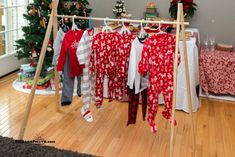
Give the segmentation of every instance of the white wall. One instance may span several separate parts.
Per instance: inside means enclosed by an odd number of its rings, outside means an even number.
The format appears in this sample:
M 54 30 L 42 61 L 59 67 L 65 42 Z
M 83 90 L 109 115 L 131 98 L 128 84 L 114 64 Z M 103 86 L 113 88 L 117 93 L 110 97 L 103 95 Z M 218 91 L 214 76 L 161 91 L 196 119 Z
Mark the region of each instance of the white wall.
M 235 0 L 222 0 L 224 1 L 218 0 L 197 0 L 195 1 L 198 5 L 198 9 L 197 12 L 192 20 L 192 26 L 200 28 L 201 33 L 205 36 L 207 34 L 216 36 L 215 37 L 218 42 L 227 43 L 235 45 L 235 29 L 234 31 L 235 25 L 235 8 L 234 10 L 235 4 Z
M 194 27 L 199 28 L 201 35 L 203 39 L 206 34 L 215 36 L 217 42 L 221 42 L 225 43 L 234 44 L 235 46 L 235 8 L 234 10 L 235 4 L 235 0 L 193 0 L 198 5 L 197 9 L 199 9 L 195 12 L 195 16 L 191 20 L 191 26 L 189 27 Z M 134 19 L 139 19 L 143 17 L 143 13 L 145 10 L 146 3 L 152 1 L 156 1 L 159 13 L 160 13 L 160 17 L 168 18 L 170 17 L 168 12 L 170 0 L 125 0 L 127 11 L 132 14 Z M 93 16 L 104 17 L 113 17 L 113 13 L 112 10 L 117 0 L 89 0 L 91 8 L 93 8 Z

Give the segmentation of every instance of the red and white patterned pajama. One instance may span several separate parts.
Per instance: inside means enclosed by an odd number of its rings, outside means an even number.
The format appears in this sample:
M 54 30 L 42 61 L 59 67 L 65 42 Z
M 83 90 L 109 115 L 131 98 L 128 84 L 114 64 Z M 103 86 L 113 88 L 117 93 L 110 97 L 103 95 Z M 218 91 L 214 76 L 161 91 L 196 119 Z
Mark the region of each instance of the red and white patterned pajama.
M 91 72 L 96 73 L 96 93 L 95 91 L 96 99 L 96 104 L 94 104 L 98 107 L 102 107 L 103 95 L 103 88 L 104 78 L 106 74 L 108 78 L 108 86 L 109 100 L 111 101 L 114 96 L 115 88 L 114 82 L 116 71 L 116 64 L 115 66 L 116 60 L 116 56 L 120 42 L 120 36 L 121 35 L 116 32 L 110 32 L 106 33 L 100 32 L 93 38 L 92 47 L 92 51 L 90 61 L 90 68 Z
M 157 128 L 154 121 L 157 113 L 158 107 L 158 97 L 161 92 L 164 95 L 165 109 L 162 113 L 163 117 L 170 121 L 171 119 L 172 102 L 173 94 L 174 67 L 174 62 L 175 44 L 176 40 L 174 35 L 168 34 L 156 34 L 145 40 L 141 61 L 139 63 L 139 73 L 142 74 L 149 72 L 149 76 L 150 86 L 148 89 L 148 103 L 149 107 L 148 112 L 148 117 L 147 119 L 153 133 L 157 132 Z
M 117 66 L 117 80 L 115 81 L 119 81 L 117 83 L 116 94 L 115 94 L 119 100 L 124 96 L 127 96 L 128 94 L 127 82 L 128 74 L 129 61 L 131 48 L 131 45 L 136 36 L 136 35 L 132 33 L 127 33 L 129 34 L 121 34 L 120 36 L 121 38 L 119 48 L 118 50 L 116 62 Z

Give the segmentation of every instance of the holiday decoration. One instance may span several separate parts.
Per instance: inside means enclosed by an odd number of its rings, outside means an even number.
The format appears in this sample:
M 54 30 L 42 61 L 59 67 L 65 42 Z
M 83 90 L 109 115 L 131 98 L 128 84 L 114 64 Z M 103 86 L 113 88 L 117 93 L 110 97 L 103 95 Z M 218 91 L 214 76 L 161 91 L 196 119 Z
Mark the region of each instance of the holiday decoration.
M 48 43 L 47 52 L 53 52 L 52 44 L 54 44 L 52 42 L 54 41 L 50 40 Z
M 35 49 L 33 50 L 32 50 L 31 54 L 32 52 L 32 58 L 37 58 L 37 51 Z
M 32 66 L 30 65 L 32 64 L 22 64 L 20 67 L 20 71 L 24 72 L 25 73 L 29 73 L 37 71 L 36 70 L 36 68 Z
M 41 18 L 40 22 L 40 26 L 44 28 L 46 28 L 46 18 Z
M 196 6 L 198 5 L 194 3 L 193 0 L 171 0 L 170 5 L 169 12 L 172 18 L 175 19 L 177 18 L 177 7 L 178 3 L 182 3 L 183 5 L 183 10 L 185 14 L 185 16 L 184 14 L 185 18 L 191 17 L 193 16 L 195 11 L 196 11 Z
M 34 5 L 32 5 L 31 7 L 30 5 L 30 10 L 28 12 L 30 16 L 34 16 L 36 12 L 36 9 Z
M 114 6 L 113 13 L 115 14 L 116 18 L 131 18 L 132 15 L 131 14 L 127 14 L 127 13 L 124 3 L 125 3 L 124 0 L 118 0 L 116 3 L 115 8 Z
M 22 16 L 28 21 L 28 25 L 22 28 L 24 34 L 22 39 L 17 40 L 15 45 L 17 52 L 16 57 L 19 59 L 29 59 L 32 63 L 37 64 L 40 54 L 44 38 L 49 20 L 50 16 L 47 16 L 51 13 L 52 5 L 52 0 L 33 0 L 32 3 L 27 6 L 27 12 Z M 86 0 L 60 0 L 58 8 L 58 14 L 65 15 L 89 16 L 92 10 L 88 8 L 89 2 Z M 42 69 L 41 76 L 46 77 L 46 69 L 51 66 L 52 59 L 53 55 L 53 38 L 52 40 L 53 35 L 51 35 L 50 40 L 47 47 L 47 51 Z M 84 21 L 75 20 L 76 24 L 80 24 L 77 26 L 83 29 L 87 27 L 87 22 L 83 20 Z M 70 19 L 64 19 L 64 23 L 71 28 L 72 23 Z
M 159 16 L 159 15 L 157 11 L 157 6 L 155 2 L 148 2 L 146 6 L 145 19 L 148 20 L 155 20 L 153 19 Z
M 77 9 L 79 10 L 81 8 L 81 4 L 79 2 L 76 6 Z

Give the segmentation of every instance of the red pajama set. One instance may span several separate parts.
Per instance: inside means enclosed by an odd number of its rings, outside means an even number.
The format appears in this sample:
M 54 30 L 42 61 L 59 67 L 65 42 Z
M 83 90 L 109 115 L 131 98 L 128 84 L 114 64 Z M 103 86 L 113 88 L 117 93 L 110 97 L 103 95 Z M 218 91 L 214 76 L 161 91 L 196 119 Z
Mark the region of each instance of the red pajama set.
M 105 74 L 108 78 L 108 92 L 109 100 L 111 101 L 115 96 L 115 86 L 116 67 L 115 62 L 116 64 L 116 56 L 120 43 L 120 35 L 116 32 L 110 32 L 106 33 L 100 32 L 93 38 L 92 45 L 92 51 L 90 61 L 90 70 L 92 73 L 96 73 L 96 89 L 95 93 L 96 97 L 96 104 L 95 104 L 98 108 L 102 106 L 103 96 L 103 92 L 104 80 Z
M 132 41 L 135 39 L 136 35 L 132 33 L 127 33 L 129 34 L 121 34 L 120 37 L 121 37 L 120 44 L 117 55 L 116 59 L 117 69 L 117 84 L 116 91 L 117 99 L 119 99 L 119 100 L 124 97 L 122 96 L 127 96 L 128 94 L 127 82 L 128 74 L 129 61 L 131 48 Z
M 162 115 L 163 117 L 170 121 L 171 119 L 173 92 L 174 68 L 174 62 L 175 46 L 176 40 L 174 35 L 168 34 L 156 34 L 145 40 L 141 61 L 139 63 L 139 73 L 144 74 L 149 72 L 149 76 L 150 86 L 148 89 L 148 106 L 149 104 L 148 113 L 148 117 L 147 119 L 153 133 L 157 132 L 157 128 L 154 121 L 157 113 L 158 107 L 158 97 L 161 92 L 164 96 L 165 106 L 164 112 L 163 110 Z

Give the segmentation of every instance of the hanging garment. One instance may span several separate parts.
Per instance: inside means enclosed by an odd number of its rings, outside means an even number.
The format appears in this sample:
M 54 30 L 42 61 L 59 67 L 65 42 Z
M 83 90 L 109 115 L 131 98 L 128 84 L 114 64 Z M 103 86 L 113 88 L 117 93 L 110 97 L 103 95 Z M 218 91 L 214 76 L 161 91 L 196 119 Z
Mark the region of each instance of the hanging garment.
M 140 62 L 143 48 L 144 42 L 147 39 L 148 35 L 147 35 L 143 38 L 136 37 L 134 41 L 133 40 L 131 49 L 130 58 L 128 72 L 128 78 L 127 85 L 128 85 L 130 89 L 135 89 L 135 94 L 137 94 L 139 93 L 148 87 L 149 83 L 148 79 L 148 75 L 147 75 L 144 77 L 141 76 L 138 71 L 138 63 Z M 144 80 L 145 82 L 145 83 L 143 82 Z M 142 81 L 142 85 L 141 83 Z
M 127 125 L 131 124 L 135 124 L 136 123 L 136 119 L 138 110 L 139 102 L 139 97 L 140 93 L 136 94 L 135 93 L 135 89 L 129 89 L 129 98 L 128 115 L 128 120 Z M 142 112 L 143 120 L 145 120 L 147 107 L 147 89 L 146 89 L 142 91 L 141 90 L 142 106 Z
M 149 71 L 149 76 L 150 86 L 148 89 L 148 117 L 147 119 L 153 133 L 157 132 L 157 128 L 154 121 L 158 108 L 158 96 L 161 92 L 164 95 L 165 107 L 164 111 L 162 113 L 163 117 L 170 121 L 171 119 L 172 102 L 173 92 L 174 67 L 174 56 L 175 46 L 176 40 L 174 35 L 168 34 L 157 34 L 150 37 L 145 41 L 141 60 L 139 64 L 139 71 L 142 75 Z M 174 122 L 176 125 L 175 121 Z
M 66 59 L 63 72 L 63 86 L 62 91 L 61 102 L 62 106 L 69 105 L 72 103 L 72 99 L 74 90 L 74 84 L 75 78 L 77 78 L 77 91 L 76 91 L 78 96 L 80 97 L 81 95 L 81 75 L 76 76 L 76 77 L 72 77 L 71 79 L 70 74 L 70 66 L 68 53 L 66 53 Z
M 57 64 L 60 53 L 61 48 L 62 44 L 65 34 L 63 30 L 62 29 L 61 27 L 59 30 L 60 31 L 58 31 L 55 39 L 53 45 L 54 54 L 53 55 L 52 65 L 56 65 Z
M 64 76 L 62 93 L 61 102 L 62 105 L 70 105 L 72 101 L 73 92 L 74 88 L 74 78 L 77 77 L 78 86 L 77 87 L 77 92 L 78 96 L 81 96 L 81 76 L 84 65 L 79 65 L 78 60 L 76 54 L 77 47 L 80 40 L 82 36 L 84 31 L 80 30 L 76 31 L 69 31 L 65 34 L 64 39 L 62 43 L 61 49 L 58 61 L 57 70 L 59 71 L 63 71 Z
M 117 72 L 117 79 L 116 77 L 117 84 L 116 82 L 117 87 L 115 88 L 116 90 L 116 95 L 118 100 L 119 100 L 125 96 L 129 95 L 128 94 L 127 81 L 128 71 L 129 61 L 131 49 L 131 44 L 134 39 L 135 39 L 136 35 L 132 33 L 129 33 L 125 34 L 120 34 L 121 37 L 120 44 L 116 58 Z
M 116 67 L 118 65 L 115 65 L 116 61 L 116 57 L 120 43 L 120 34 L 116 32 L 110 32 L 106 33 L 100 32 L 94 38 L 92 44 L 92 51 L 90 61 L 90 69 L 92 73 L 96 73 L 96 90 L 95 94 L 96 100 L 96 104 L 95 104 L 98 108 L 102 106 L 103 96 L 103 86 L 105 74 L 107 76 L 108 80 L 108 95 L 110 102 L 115 96 L 115 87 L 118 85 L 115 85 Z
M 59 71 L 63 71 L 66 59 L 66 54 L 68 53 L 70 68 L 70 77 L 72 78 L 74 77 L 82 74 L 82 70 L 84 66 L 85 65 L 79 65 L 78 60 L 76 54 L 77 47 L 80 40 L 84 32 L 83 30 L 79 30 L 75 31 L 70 30 L 65 34 L 61 49 L 60 54 L 58 61 L 57 70 Z
M 77 51 L 76 53 L 78 60 L 79 64 L 81 65 L 85 64 L 85 68 L 83 70 L 82 84 L 83 98 L 83 104 L 84 110 L 88 110 L 91 102 L 91 94 L 93 94 L 95 93 L 95 75 L 93 75 L 89 74 L 90 60 L 91 49 L 93 37 L 99 32 L 97 28 L 93 28 L 93 29 L 85 31 L 78 45 Z M 95 99 L 94 94 L 93 96 L 93 100 L 95 103 Z
M 148 35 L 147 35 L 143 38 L 136 37 L 134 41 L 132 42 L 130 58 L 128 72 L 128 80 L 127 84 L 129 87 L 129 99 L 128 116 L 128 120 L 127 125 L 131 124 L 135 124 L 138 110 L 139 100 L 139 95 L 141 92 L 142 100 L 142 110 L 143 120 L 145 120 L 145 118 L 147 107 L 147 88 L 149 83 L 147 75 L 145 77 L 141 77 L 141 76 L 138 72 L 138 64 L 141 59 L 141 56 L 145 39 L 147 39 Z

